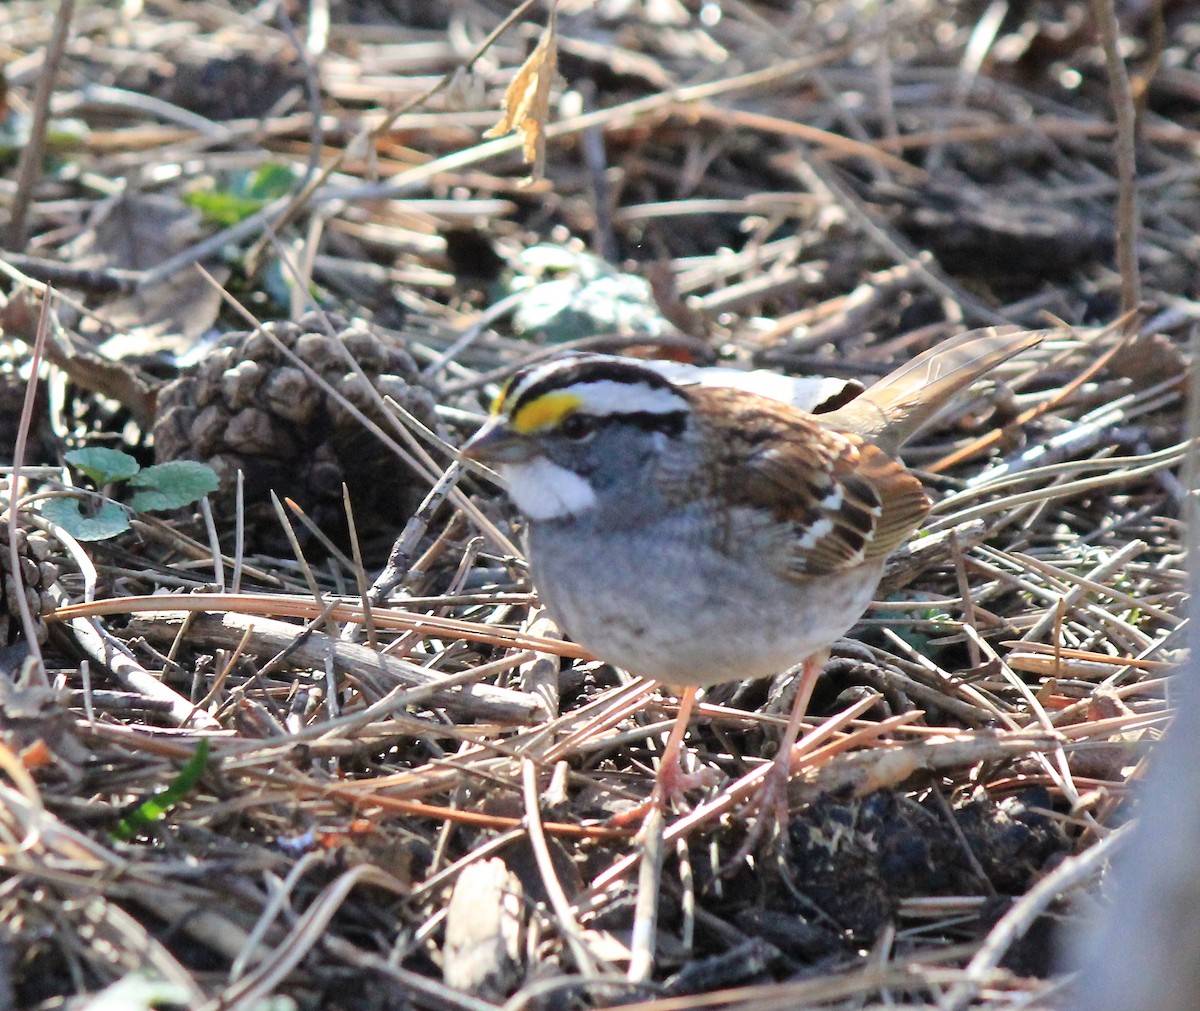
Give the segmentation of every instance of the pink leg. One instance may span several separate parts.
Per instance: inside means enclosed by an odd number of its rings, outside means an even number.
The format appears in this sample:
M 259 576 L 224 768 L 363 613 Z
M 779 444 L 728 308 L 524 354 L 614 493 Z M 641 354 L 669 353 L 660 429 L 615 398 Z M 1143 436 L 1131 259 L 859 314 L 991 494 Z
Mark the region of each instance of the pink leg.
M 789 820 L 788 797 L 788 783 L 792 770 L 793 750 L 816 683 L 829 657 L 828 651 L 821 651 L 805 659 L 788 723 L 781 739 L 778 751 L 766 776 L 761 783 L 757 797 L 751 802 L 760 814 L 733 862 L 740 862 L 755 848 L 763 832 L 770 824 L 771 814 L 780 831 L 785 831 Z
M 628 824 L 643 817 L 654 807 L 665 809 L 669 801 L 683 806 L 685 792 L 698 787 L 713 785 L 712 769 L 703 769 L 696 773 L 685 773 L 682 763 L 683 740 L 686 735 L 698 688 L 690 686 L 684 689 L 680 697 L 677 715 L 667 740 L 658 766 L 653 791 L 647 800 L 615 816 L 610 820 L 615 824 Z
M 771 775 L 764 787 L 774 779 L 773 788 L 776 818 L 781 828 L 786 826 L 788 819 L 787 785 L 792 771 L 793 749 L 799 736 L 800 729 L 818 679 L 829 657 L 828 650 L 811 655 L 805 659 L 800 679 L 787 726 L 781 739 Z
M 682 761 L 682 748 L 697 694 L 697 687 L 690 686 L 685 688 L 679 700 L 677 715 L 665 745 L 658 767 L 654 791 L 652 798 L 658 803 L 681 800 L 685 791 L 704 783 L 697 777 L 703 777 L 706 773 L 689 774 L 684 771 Z

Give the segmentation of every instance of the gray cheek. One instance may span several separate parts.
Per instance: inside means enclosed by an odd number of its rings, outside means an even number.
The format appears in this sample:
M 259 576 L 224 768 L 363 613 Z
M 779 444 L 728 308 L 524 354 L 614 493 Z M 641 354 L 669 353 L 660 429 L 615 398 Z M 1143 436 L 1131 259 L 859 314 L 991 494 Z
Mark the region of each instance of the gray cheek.
M 591 478 L 601 466 L 601 459 L 594 448 L 595 439 L 585 442 L 569 442 L 561 440 L 548 441 L 544 446 L 544 455 L 557 465 L 585 478 Z

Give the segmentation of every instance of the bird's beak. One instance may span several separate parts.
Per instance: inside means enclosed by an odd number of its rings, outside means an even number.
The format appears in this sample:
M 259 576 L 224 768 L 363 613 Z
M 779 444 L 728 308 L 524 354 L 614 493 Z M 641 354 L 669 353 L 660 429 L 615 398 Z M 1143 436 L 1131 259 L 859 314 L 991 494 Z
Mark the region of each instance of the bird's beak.
M 488 421 L 460 450 L 461 457 L 491 465 L 516 464 L 526 462 L 535 455 L 536 449 L 531 439 L 514 431 L 508 426 L 503 418 L 497 417 Z

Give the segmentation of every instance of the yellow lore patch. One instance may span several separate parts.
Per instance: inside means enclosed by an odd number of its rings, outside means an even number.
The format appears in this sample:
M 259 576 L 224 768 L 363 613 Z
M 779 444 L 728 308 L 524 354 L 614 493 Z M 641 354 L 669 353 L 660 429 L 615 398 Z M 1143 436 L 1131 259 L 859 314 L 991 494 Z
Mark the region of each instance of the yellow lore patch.
M 558 424 L 562 419 L 580 406 L 581 400 L 579 396 L 564 392 L 551 392 L 543 395 L 523 406 L 510 418 L 509 425 L 515 431 L 522 434 L 529 434 L 550 428 Z

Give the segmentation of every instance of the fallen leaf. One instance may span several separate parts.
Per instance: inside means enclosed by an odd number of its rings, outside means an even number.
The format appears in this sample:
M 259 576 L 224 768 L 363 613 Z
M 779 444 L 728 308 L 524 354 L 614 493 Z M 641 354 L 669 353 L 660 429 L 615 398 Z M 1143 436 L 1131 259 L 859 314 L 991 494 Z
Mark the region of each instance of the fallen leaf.
M 544 172 L 545 148 L 545 126 L 549 119 L 550 89 L 555 76 L 557 61 L 556 6 L 551 8 L 547 25 L 537 45 L 515 75 L 504 96 L 504 114 L 498 123 L 483 135 L 488 138 L 498 137 L 517 130 L 522 135 L 524 160 L 533 166 L 530 181 L 542 179 Z
M 39 738 L 20 752 L 20 759 L 23 766 L 28 770 L 37 770 L 53 764 L 53 754 L 45 741 Z

